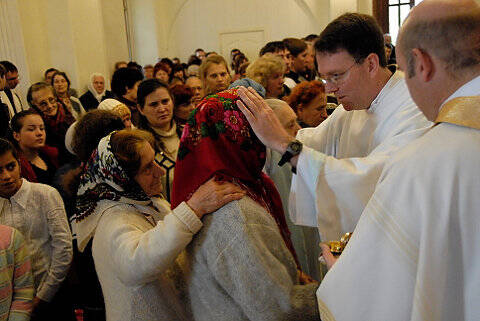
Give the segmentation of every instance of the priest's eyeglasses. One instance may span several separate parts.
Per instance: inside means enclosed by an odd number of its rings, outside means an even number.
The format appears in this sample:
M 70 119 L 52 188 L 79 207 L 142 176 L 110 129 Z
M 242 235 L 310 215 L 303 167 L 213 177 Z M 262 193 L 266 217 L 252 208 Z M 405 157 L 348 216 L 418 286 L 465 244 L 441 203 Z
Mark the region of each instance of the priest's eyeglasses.
M 328 84 L 329 83 L 333 85 L 337 85 L 342 83 L 348 76 L 349 75 L 349 71 L 358 63 L 354 62 L 352 65 L 343 72 L 339 73 L 335 73 L 328 77 L 321 77 L 324 84 Z

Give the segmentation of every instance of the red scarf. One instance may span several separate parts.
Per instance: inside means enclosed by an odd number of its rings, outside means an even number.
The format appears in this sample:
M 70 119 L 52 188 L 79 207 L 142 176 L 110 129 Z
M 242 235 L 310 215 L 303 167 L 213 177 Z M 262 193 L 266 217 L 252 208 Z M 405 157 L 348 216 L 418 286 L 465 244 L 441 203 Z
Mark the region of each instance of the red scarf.
M 286 245 L 299 265 L 284 214 L 280 196 L 272 180 L 262 172 L 265 161 L 265 147 L 255 135 L 245 117 L 235 104 L 239 98 L 236 89 L 230 89 L 207 97 L 201 102 L 190 116 L 184 129 L 180 144 L 177 161 L 175 167 L 173 187 L 171 202 L 172 208 L 177 207 L 181 202 L 189 199 L 197 188 L 213 176 L 225 181 L 232 181 L 240 185 L 246 191 L 248 196 L 265 208 L 275 220 Z
M 75 122 L 75 119 L 71 113 L 64 107 L 62 103 L 58 102 L 58 107 L 56 116 L 49 116 L 42 113 L 45 124 L 45 126 L 52 130 L 52 131 L 56 133 L 60 133 L 64 136 L 67 130 L 72 123 Z
M 31 163 L 27 160 L 19 148 L 17 152 L 21 170 L 21 176 L 25 178 L 31 182 L 38 182 L 38 180 L 35 171 L 34 171 Z M 40 158 L 47 158 L 53 166 L 57 169 L 59 168 L 58 157 L 59 153 L 57 148 L 46 145 L 40 149 L 39 153 L 42 157 Z

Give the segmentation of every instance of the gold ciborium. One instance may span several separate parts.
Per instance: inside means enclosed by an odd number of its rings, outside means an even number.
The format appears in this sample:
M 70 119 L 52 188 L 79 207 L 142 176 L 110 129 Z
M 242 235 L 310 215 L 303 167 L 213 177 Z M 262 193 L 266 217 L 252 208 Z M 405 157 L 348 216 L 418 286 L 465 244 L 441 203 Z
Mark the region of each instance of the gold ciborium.
M 331 241 L 325 242 L 330 248 L 331 253 L 335 256 L 339 256 L 343 251 L 345 247 L 350 239 L 353 233 L 351 232 L 343 235 L 340 241 Z

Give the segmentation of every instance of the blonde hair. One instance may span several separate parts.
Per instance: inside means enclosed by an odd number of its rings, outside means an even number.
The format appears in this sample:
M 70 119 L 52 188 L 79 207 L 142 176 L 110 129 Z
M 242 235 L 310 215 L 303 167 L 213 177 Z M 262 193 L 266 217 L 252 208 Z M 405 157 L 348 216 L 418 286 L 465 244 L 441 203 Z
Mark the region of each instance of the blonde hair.
M 259 83 L 265 88 L 267 87 L 267 83 L 269 78 L 276 74 L 284 74 L 286 70 L 286 66 L 283 59 L 271 53 L 267 53 L 253 62 L 253 63 L 249 65 L 246 71 L 246 77 L 254 80 Z
M 226 61 L 222 56 L 213 54 L 205 58 L 199 68 L 199 75 L 206 95 L 210 94 L 212 93 L 210 88 L 208 88 L 206 81 L 207 73 L 210 67 L 214 64 L 223 64 L 225 67 L 228 74 L 230 75 L 230 73 L 227 62 Z

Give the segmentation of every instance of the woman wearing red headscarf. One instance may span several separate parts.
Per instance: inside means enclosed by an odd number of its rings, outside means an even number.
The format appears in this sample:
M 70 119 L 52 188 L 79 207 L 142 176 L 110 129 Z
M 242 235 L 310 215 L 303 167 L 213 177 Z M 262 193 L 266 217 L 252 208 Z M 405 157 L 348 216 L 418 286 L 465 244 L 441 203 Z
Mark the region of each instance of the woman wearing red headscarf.
M 319 319 L 315 294 L 317 284 L 300 285 L 299 275 L 294 251 L 285 219 L 279 195 L 272 182 L 262 171 L 265 160 L 265 147 L 254 134 L 245 118 L 236 106 L 237 95 L 236 88 L 205 97 L 188 120 L 182 135 L 175 171 L 172 198 L 172 208 L 188 199 L 199 186 L 213 176 L 218 180 L 234 182 L 247 191 L 246 197 L 222 207 L 212 216 L 203 219 L 204 228 L 187 248 L 190 271 L 188 289 L 195 320 L 306 320 Z

